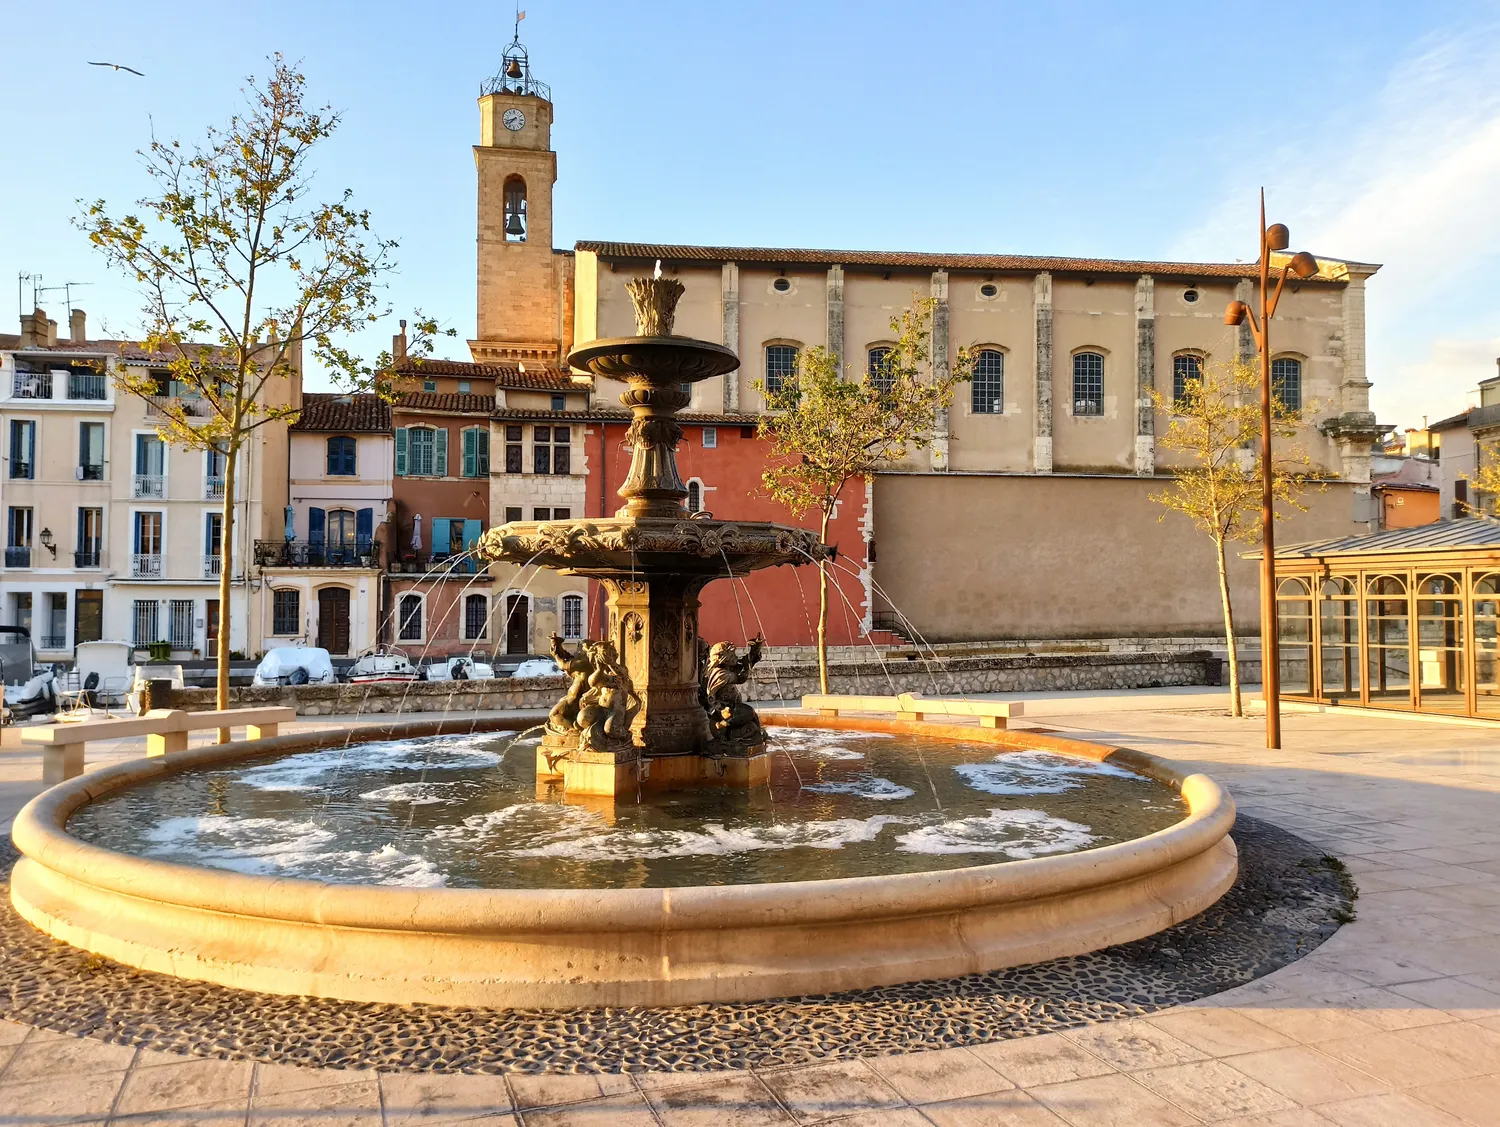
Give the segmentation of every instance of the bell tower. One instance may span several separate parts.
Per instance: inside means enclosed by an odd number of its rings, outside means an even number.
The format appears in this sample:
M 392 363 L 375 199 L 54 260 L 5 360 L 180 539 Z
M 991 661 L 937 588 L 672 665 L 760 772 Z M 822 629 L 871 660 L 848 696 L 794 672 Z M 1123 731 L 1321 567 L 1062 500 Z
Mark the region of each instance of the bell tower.
M 469 342 L 473 359 L 480 362 L 558 364 L 562 353 L 565 270 L 553 251 L 552 197 L 556 174 L 556 155 L 551 149 L 552 104 L 549 87 L 533 78 L 527 53 L 519 40 L 519 15 L 514 39 L 504 50 L 500 72 L 480 86 L 481 140 L 474 148 L 478 182 L 477 249 L 477 339 Z

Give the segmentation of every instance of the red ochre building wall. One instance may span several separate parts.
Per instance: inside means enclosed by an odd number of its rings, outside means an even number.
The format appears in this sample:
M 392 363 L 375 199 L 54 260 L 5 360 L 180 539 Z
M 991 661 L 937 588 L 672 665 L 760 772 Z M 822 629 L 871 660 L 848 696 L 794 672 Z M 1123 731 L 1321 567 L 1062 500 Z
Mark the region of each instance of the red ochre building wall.
M 709 641 L 729 640 L 740 646 L 760 632 L 774 646 L 815 645 L 818 604 L 818 574 L 812 564 L 796 568 L 785 566 L 759 570 L 743 580 L 720 579 L 708 585 L 701 595 L 700 636 Z M 703 507 L 720 519 L 759 520 L 817 529 L 817 514 L 809 512 L 799 519 L 768 498 L 761 487 L 761 474 L 767 462 L 768 445 L 736 425 L 716 425 L 717 447 L 704 449 L 701 425 L 686 423 L 676 457 L 682 481 L 698 478 L 704 485 Z M 860 627 L 868 610 L 861 576 L 868 568 L 864 527 L 868 494 L 863 479 L 848 484 L 829 528 L 828 542 L 839 547 L 829 592 L 828 644 L 833 645 L 861 644 Z M 586 508 L 589 516 L 612 515 L 623 503 L 617 492 L 628 473 L 631 452 L 623 447 L 625 421 L 595 422 L 587 427 L 589 482 Z M 597 584 L 590 584 L 589 627 L 594 636 L 602 635 L 602 599 Z

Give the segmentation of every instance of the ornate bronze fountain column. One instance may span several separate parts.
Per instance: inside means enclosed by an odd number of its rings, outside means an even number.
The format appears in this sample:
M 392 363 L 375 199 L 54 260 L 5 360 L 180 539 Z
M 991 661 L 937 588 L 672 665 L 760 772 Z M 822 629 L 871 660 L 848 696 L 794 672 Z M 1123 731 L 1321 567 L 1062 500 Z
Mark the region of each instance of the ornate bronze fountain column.
M 633 449 L 630 470 L 619 492 L 625 503 L 612 518 L 509 524 L 485 533 L 478 550 L 487 558 L 522 564 L 534 558 L 545 567 L 598 580 L 606 594 L 609 638 L 564 655 L 576 667 L 574 687 L 554 711 L 537 758 L 539 775 L 562 776 L 569 793 L 627 795 L 642 787 L 711 782 L 750 785 L 766 780 L 769 765 L 742 705 L 732 731 L 722 719 L 715 729 L 700 694 L 699 592 L 710 581 L 784 563 L 800 564 L 823 557 L 826 550 L 812 531 L 765 523 L 698 518 L 687 512 L 675 452 L 683 430 L 674 415 L 690 401 L 680 385 L 727 374 L 739 366 L 734 352 L 717 344 L 671 335 L 675 306 L 684 288 L 676 279 L 638 278 L 627 284 L 636 308 L 639 336 L 596 340 L 570 354 L 569 365 L 628 384 L 620 399 L 634 414 L 626 439 Z M 607 706 L 615 723 L 581 728 L 571 700 L 596 719 Z M 629 689 L 614 689 L 622 666 Z

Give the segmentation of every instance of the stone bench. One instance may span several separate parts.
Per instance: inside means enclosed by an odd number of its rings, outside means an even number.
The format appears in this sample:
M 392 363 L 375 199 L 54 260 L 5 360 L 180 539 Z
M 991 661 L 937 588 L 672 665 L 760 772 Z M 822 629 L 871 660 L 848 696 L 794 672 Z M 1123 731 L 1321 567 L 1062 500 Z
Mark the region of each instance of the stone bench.
M 295 710 L 287 707 L 263 707 L 201 712 L 159 709 L 135 718 L 92 720 L 22 728 L 21 737 L 24 744 L 41 747 L 43 765 L 42 780 L 49 785 L 83 774 L 86 744 L 90 741 L 146 735 L 148 757 L 187 750 L 189 731 L 246 727 L 246 738 L 251 741 L 279 735 L 279 725 L 296 720 Z
M 802 707 L 815 710 L 822 716 L 836 717 L 842 712 L 894 712 L 898 720 L 921 721 L 927 716 L 977 717 L 982 727 L 1006 729 L 1008 720 L 1024 715 L 1024 702 L 1003 702 L 999 701 L 930 699 L 913 694 L 902 694 L 895 696 L 811 695 L 802 697 Z

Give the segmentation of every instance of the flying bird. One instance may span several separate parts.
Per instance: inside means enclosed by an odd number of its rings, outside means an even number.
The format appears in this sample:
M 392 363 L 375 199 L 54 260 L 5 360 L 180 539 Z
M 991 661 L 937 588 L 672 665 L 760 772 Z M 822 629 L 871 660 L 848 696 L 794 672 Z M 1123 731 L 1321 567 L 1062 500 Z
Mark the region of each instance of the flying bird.
M 128 66 L 109 62 L 100 62 L 90 61 L 88 65 L 107 67 L 111 67 L 117 71 L 123 70 L 140 77 L 144 77 L 143 73 Z

